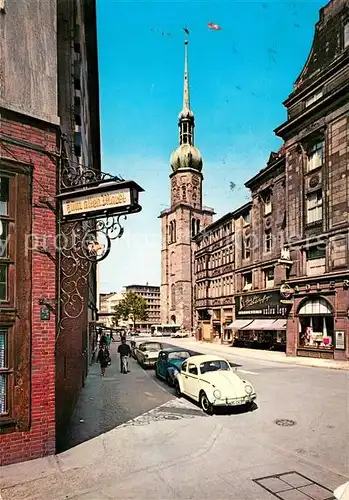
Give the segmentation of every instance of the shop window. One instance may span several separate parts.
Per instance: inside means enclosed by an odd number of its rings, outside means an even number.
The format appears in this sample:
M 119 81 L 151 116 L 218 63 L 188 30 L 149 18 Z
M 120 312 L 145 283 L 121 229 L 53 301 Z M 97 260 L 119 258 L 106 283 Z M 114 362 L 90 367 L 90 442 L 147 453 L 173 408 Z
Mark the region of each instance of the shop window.
M 242 258 L 245 259 L 249 259 L 251 255 L 250 246 L 251 241 L 250 236 L 246 236 L 248 237 L 243 237 L 242 242 Z
M 333 316 L 315 315 L 308 316 L 300 316 L 300 329 L 299 346 L 302 347 L 316 349 L 316 348 L 327 349 L 331 349 L 333 346 L 334 324 L 334 320 Z
M 324 142 L 322 141 L 318 141 L 310 146 L 308 150 L 307 159 L 307 170 L 308 172 L 322 166 L 323 162 L 323 152 Z
M 243 275 L 243 291 L 248 291 L 252 289 L 252 272 L 248 272 Z
M 271 252 L 272 248 L 272 233 L 271 229 L 269 229 L 265 231 L 265 235 L 264 237 L 265 239 L 264 244 L 265 252 Z
M 315 222 L 321 221 L 323 217 L 323 210 L 322 189 L 312 193 L 307 193 L 307 224 L 311 224 Z
M 274 286 L 274 268 L 269 268 L 264 271 L 265 281 L 265 288 L 273 288 Z

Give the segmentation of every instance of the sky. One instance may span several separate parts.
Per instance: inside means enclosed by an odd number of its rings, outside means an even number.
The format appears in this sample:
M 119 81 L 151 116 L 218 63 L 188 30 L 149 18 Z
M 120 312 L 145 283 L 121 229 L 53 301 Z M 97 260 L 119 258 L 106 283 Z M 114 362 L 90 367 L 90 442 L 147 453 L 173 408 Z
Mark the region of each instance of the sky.
M 140 195 L 141 213 L 128 216 L 124 224 L 125 231 L 123 237 L 112 242 L 111 254 L 99 265 L 100 293 L 115 292 L 130 284 L 160 285 L 160 259 L 161 237 L 159 213 L 170 206 L 169 156 L 178 146 L 178 115 L 182 105 L 184 58 L 184 39 L 189 40 L 189 75 L 191 107 L 195 115 L 195 146 L 199 148 L 203 157 L 203 186 L 204 204 L 216 210 L 215 220 L 247 202 L 250 194 L 243 184 L 266 165 L 270 152 L 279 150 L 283 142 L 272 131 L 286 120 L 286 110 L 282 103 L 288 96 L 309 55 L 319 11 L 326 2 L 308 0 L 303 2 L 271 1 L 169 1 L 97 0 L 102 156 L 102 170 L 137 182 L 146 191 Z M 212 31 L 206 25 L 211 22 L 221 25 L 221 31 Z M 183 32 L 185 27 L 190 31 L 189 37 Z M 235 185 L 234 191 L 229 188 L 232 181 Z

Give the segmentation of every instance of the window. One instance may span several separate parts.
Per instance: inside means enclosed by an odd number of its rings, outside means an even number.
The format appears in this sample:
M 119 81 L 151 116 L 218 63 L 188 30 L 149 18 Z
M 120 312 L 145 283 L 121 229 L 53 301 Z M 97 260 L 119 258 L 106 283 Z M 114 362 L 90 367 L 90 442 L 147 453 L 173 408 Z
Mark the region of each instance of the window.
M 248 291 L 252 289 L 252 272 L 248 272 L 243 275 L 243 291 Z
M 173 283 L 171 286 L 171 308 L 174 309 L 176 305 L 175 289 L 175 285 Z
M 243 248 L 242 249 L 242 258 L 245 259 L 249 259 L 251 254 L 250 249 L 250 236 L 246 236 L 248 237 L 243 238 L 242 243 Z
M 2 176 L 0 178 L 0 302 L 6 302 L 8 299 L 8 268 L 9 264 L 5 261 L 9 258 L 8 252 L 9 230 L 8 222 L 9 208 L 9 178 Z
M 187 368 L 187 362 L 184 362 L 181 367 L 181 372 L 186 372 Z
M 322 220 L 323 215 L 322 206 L 323 202 L 322 201 L 322 190 L 314 192 L 307 195 L 307 225 Z
M 307 276 L 318 276 L 323 275 L 326 271 L 326 248 L 323 246 L 317 245 L 319 246 L 314 246 L 307 249 L 306 254 L 306 272 Z
M 8 396 L 9 374 L 8 349 L 7 330 L 0 330 L 0 416 L 8 413 L 9 410 L 8 405 Z
M 269 192 L 265 194 L 264 201 L 264 214 L 267 215 L 271 213 L 272 211 L 271 194 L 270 192 Z
M 191 364 L 189 364 L 188 371 L 190 374 L 194 375 L 198 375 L 198 370 L 196 366 L 197 365 Z
M 326 256 L 326 248 L 323 246 L 313 246 L 308 249 L 306 253 L 307 259 L 308 260 L 312 260 L 325 258 Z
M 305 106 L 308 107 L 320 99 L 323 95 L 323 94 L 322 90 L 321 90 L 307 98 L 305 102 Z
M 274 286 L 274 268 L 269 268 L 264 271 L 265 279 L 265 288 L 273 288 Z
M 249 225 L 250 223 L 251 214 L 249 210 L 248 212 L 246 212 L 242 215 L 244 223 L 244 225 Z
M 272 233 L 271 229 L 269 229 L 265 231 L 265 252 L 271 252 L 272 248 Z
M 322 166 L 323 160 L 323 148 L 324 144 L 323 141 L 319 141 L 315 143 L 308 149 L 307 162 L 307 168 L 308 172 Z
M 344 48 L 347 48 L 349 45 L 349 22 L 345 24 L 344 29 Z

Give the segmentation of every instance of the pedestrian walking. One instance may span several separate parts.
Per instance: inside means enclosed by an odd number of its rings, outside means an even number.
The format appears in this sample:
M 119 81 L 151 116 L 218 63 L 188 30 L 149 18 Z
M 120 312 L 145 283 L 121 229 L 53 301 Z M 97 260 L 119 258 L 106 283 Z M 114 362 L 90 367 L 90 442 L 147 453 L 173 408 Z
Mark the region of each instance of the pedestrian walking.
M 101 376 L 105 377 L 105 371 L 107 366 L 110 364 L 111 360 L 109 351 L 106 344 L 104 343 L 100 345 L 100 347 L 96 361 L 100 363 L 101 372 Z
M 130 372 L 129 367 L 129 359 L 131 355 L 131 350 L 130 346 L 126 343 L 126 338 L 123 337 L 121 343 L 118 348 L 118 352 L 120 355 L 120 369 L 121 373 L 128 373 Z

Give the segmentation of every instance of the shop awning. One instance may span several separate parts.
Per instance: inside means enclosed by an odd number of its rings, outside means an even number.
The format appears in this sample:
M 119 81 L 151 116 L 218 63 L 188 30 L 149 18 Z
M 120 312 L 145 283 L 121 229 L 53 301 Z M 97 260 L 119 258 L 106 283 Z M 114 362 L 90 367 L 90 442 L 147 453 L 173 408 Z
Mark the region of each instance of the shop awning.
M 273 327 L 275 320 L 270 320 L 264 319 L 266 320 L 261 319 L 257 319 L 252 321 L 253 322 L 249 324 L 242 329 L 245 330 L 262 330 L 260 331 L 269 330 L 275 330 L 278 328 Z
M 286 330 L 287 322 L 287 320 L 285 319 L 279 319 L 274 322 L 272 330 Z
M 236 329 L 238 330 L 242 329 L 246 326 L 252 322 L 252 320 L 251 319 L 247 320 L 238 319 L 233 322 L 234 323 L 229 324 L 226 328 Z

